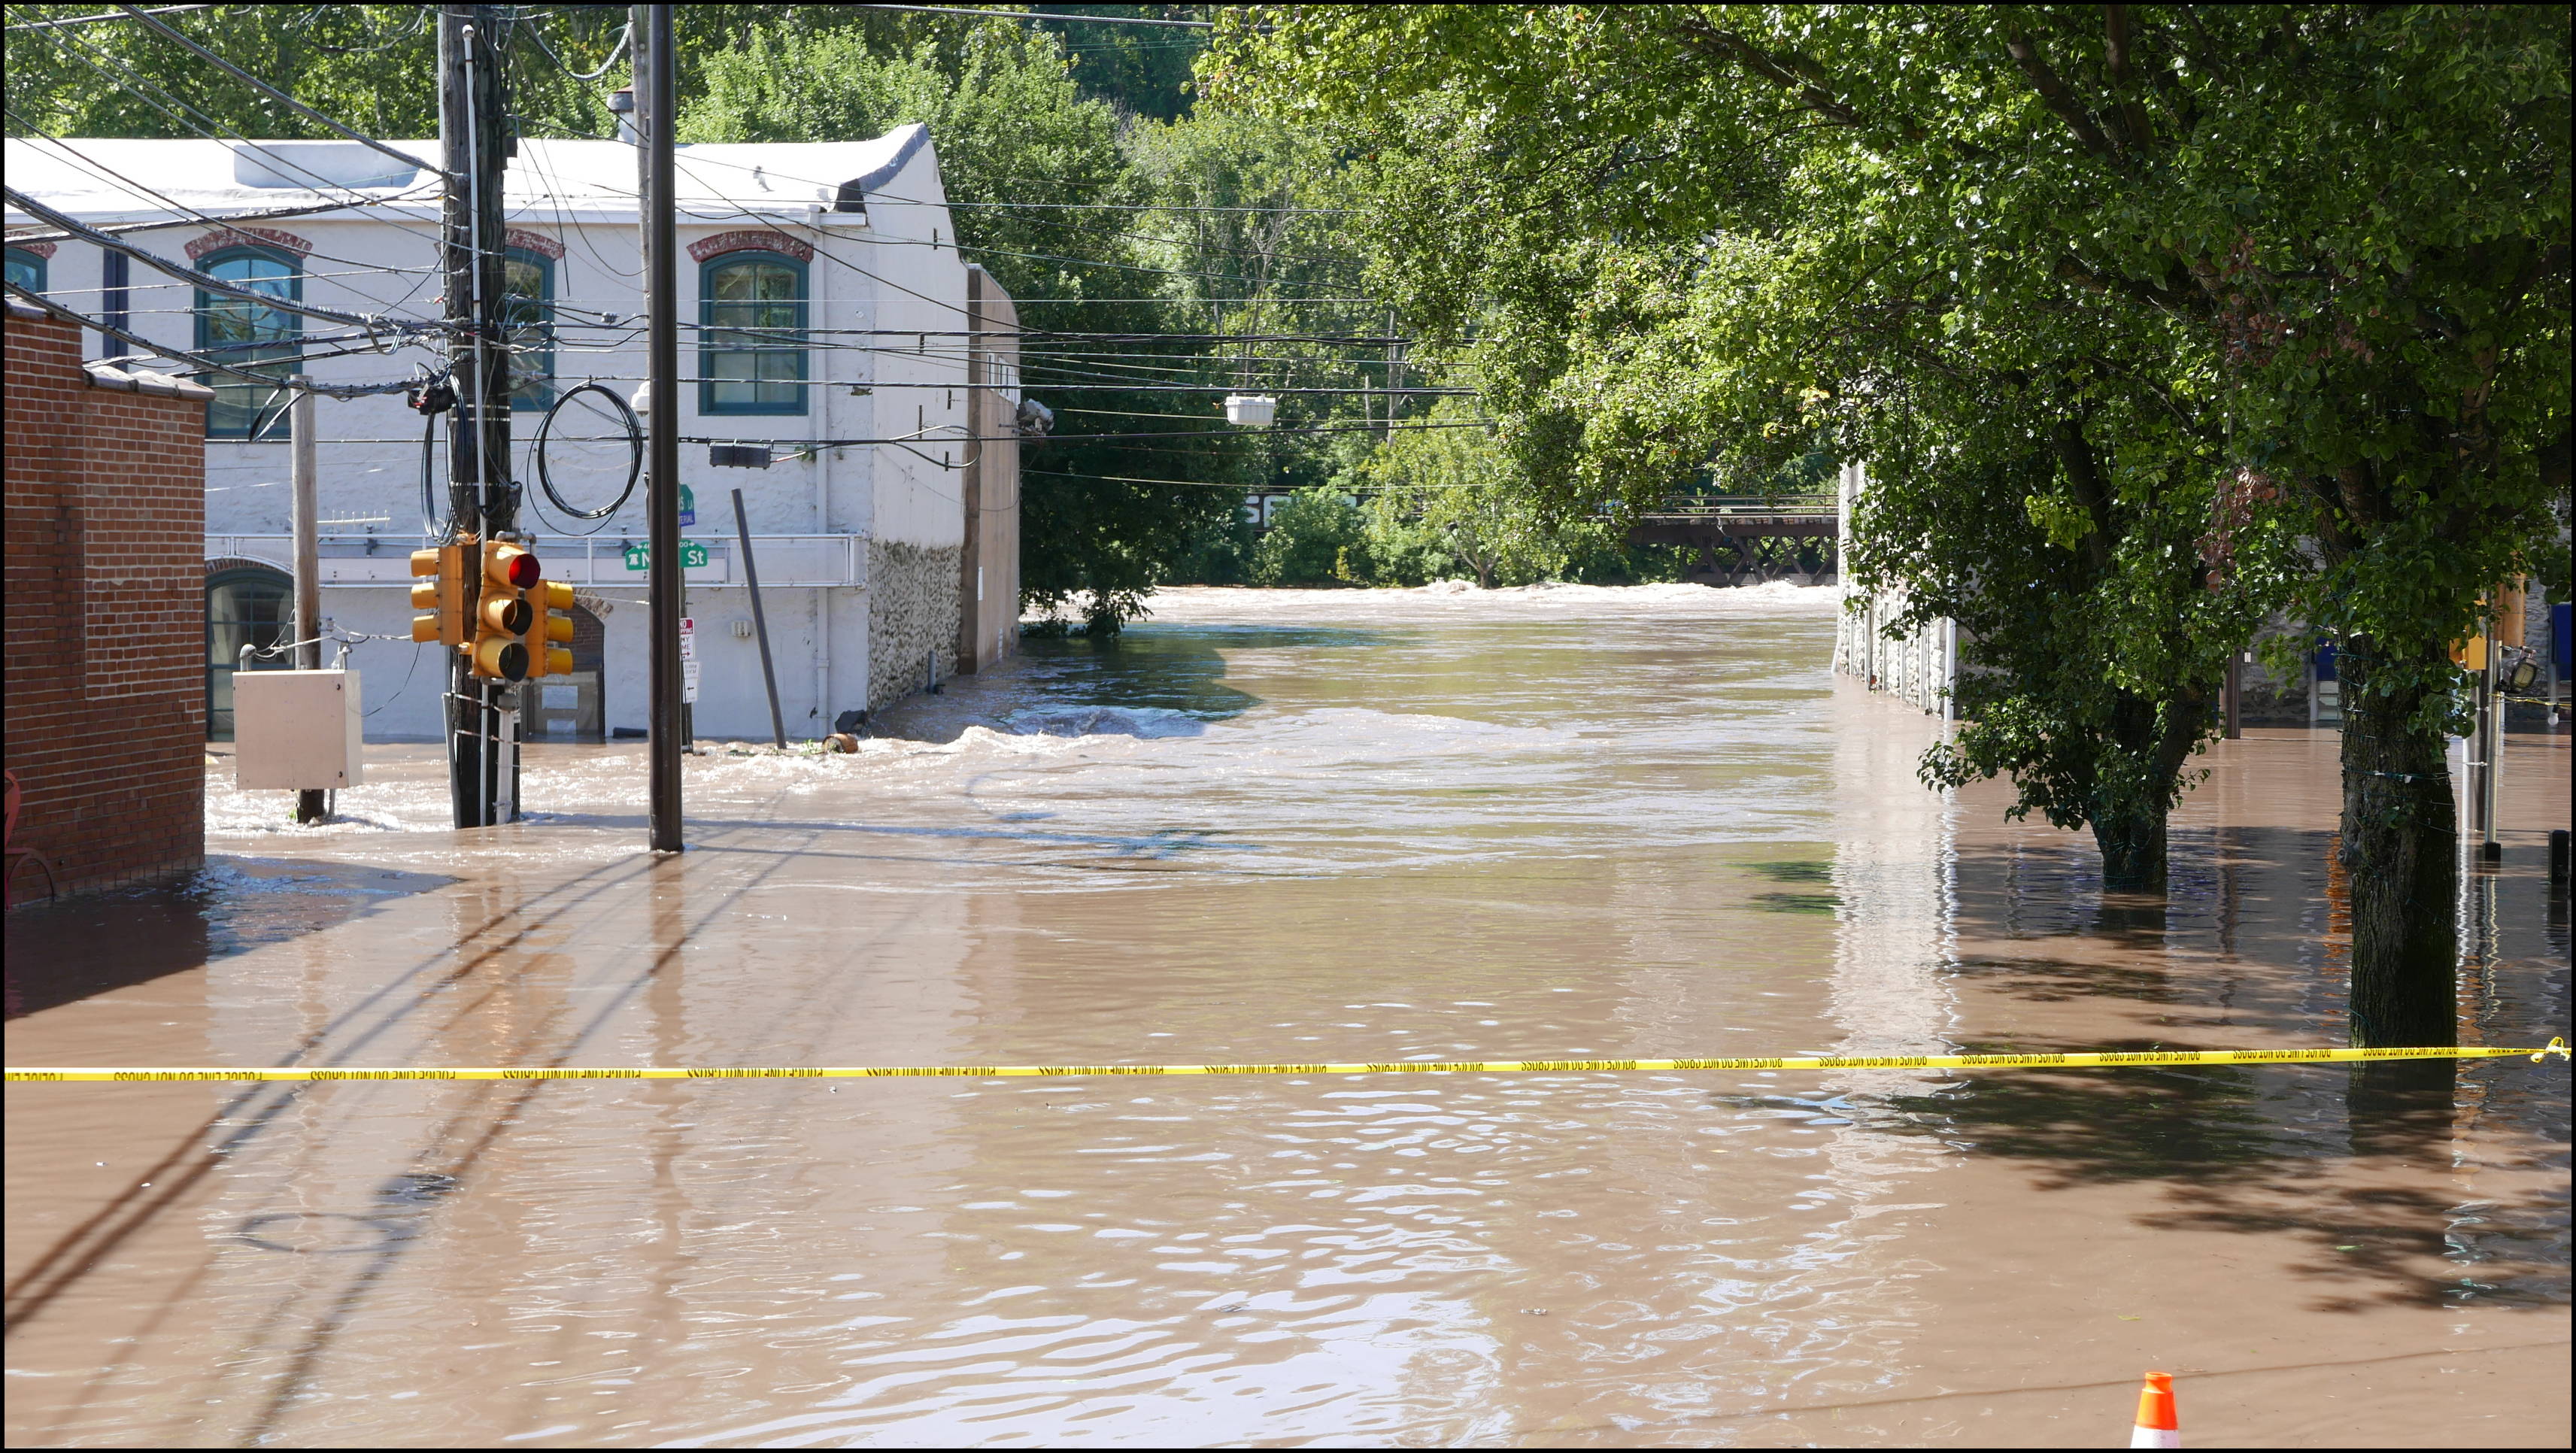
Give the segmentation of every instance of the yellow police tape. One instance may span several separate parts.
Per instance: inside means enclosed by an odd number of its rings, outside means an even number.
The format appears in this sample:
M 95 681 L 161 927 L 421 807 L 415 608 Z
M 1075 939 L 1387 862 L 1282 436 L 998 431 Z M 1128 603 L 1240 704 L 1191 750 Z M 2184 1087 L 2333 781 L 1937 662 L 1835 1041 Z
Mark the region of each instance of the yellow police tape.
M 1011 1066 L 665 1068 L 661 1067 L 249 1068 L 7 1068 L 7 1082 L 234 1082 L 807 1079 L 937 1078 L 1475 1073 L 1574 1073 L 1612 1071 L 1799 1070 L 2061 1067 L 2142 1067 L 2204 1064 L 2270 1064 L 2412 1060 L 2569 1057 L 2563 1037 L 2543 1048 L 2427 1047 L 2255 1050 L 2179 1050 L 1947 1055 L 1327 1063 Z

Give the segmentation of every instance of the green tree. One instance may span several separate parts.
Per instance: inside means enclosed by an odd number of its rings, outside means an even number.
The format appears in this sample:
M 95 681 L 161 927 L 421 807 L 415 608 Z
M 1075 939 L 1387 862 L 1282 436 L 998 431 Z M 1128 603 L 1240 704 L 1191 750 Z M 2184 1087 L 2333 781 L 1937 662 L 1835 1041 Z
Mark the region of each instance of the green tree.
M 1555 576 L 1567 560 L 1557 523 L 1535 507 L 1526 490 L 1515 489 L 1515 461 L 1497 446 L 1488 429 L 1464 426 L 1473 421 L 1455 402 L 1443 399 L 1423 428 L 1396 432 L 1370 461 L 1369 477 L 1379 488 L 1369 510 L 1373 536 L 1384 542 L 1383 557 L 1407 574 L 1437 579 L 1469 574 L 1480 587 L 1531 582 Z
M 1858 242 L 1820 282 L 1880 379 L 1905 379 L 1929 399 L 1952 366 L 1916 323 L 1979 289 L 2061 306 L 2089 292 L 2132 380 L 2086 383 L 2076 354 L 2020 346 L 1977 353 L 2030 377 L 2018 422 L 2063 489 L 1919 408 L 1915 423 L 1961 470 L 1958 509 L 2000 521 L 2016 488 L 2030 523 L 2081 554 L 2104 551 L 2123 597 L 2168 611 L 2195 493 L 2222 537 L 2288 534 L 2315 542 L 2299 602 L 2356 655 L 2343 842 L 2355 891 L 2354 1034 L 2360 1043 L 2441 1042 L 2451 1034 L 2453 832 L 2440 749 L 2459 681 L 2446 656 L 2495 580 L 2531 567 L 2566 485 L 2566 13 L 2506 7 L 1628 6 L 1547 9 L 1387 7 L 1267 10 L 1211 52 L 1212 92 L 1256 94 L 1278 114 L 1342 125 L 1351 145 L 1378 148 L 1395 218 L 1378 226 L 1436 319 L 1514 365 L 1488 370 L 1488 394 L 1525 456 L 1600 461 L 1566 495 L 1645 489 L 1697 440 L 1637 438 L 1658 409 L 1598 410 L 1568 382 L 1597 383 L 1650 323 L 1613 315 L 1652 289 L 1609 289 L 1590 369 L 1543 325 L 1583 302 L 1611 263 L 1662 246 L 1780 237 L 1832 206 Z M 2103 497 L 2142 507 L 2113 543 L 2058 440 L 2069 412 L 2090 453 L 2129 471 L 2102 475 Z M 2130 418 L 2101 436 L 2086 408 L 2124 386 Z M 2107 582 L 2050 578 L 2040 587 L 2077 607 Z M 2185 419 L 2137 432 L 2159 400 L 2192 401 Z M 1884 386 L 1858 408 L 1883 415 L 1902 395 Z M 1794 310 L 1765 339 L 1808 337 Z M 2132 496 L 2145 479 L 2179 480 L 2169 494 Z
M 1125 112 L 1162 121 L 1175 120 L 1191 111 L 1193 63 L 1209 42 L 1207 30 L 1178 27 L 1113 24 L 1090 24 L 1046 18 L 1035 22 L 1037 27 L 1061 37 L 1076 81 L 1086 98 L 1106 101 Z M 1203 21 L 1207 7 L 1192 5 L 1062 5 L 1031 6 L 1042 17 L 1093 15 Z
M 1251 580 L 1261 585 L 1312 586 L 1358 582 L 1368 577 L 1367 540 L 1362 514 L 1348 497 L 1326 486 L 1299 490 L 1274 508 L 1269 525 L 1255 552 L 1251 570 Z

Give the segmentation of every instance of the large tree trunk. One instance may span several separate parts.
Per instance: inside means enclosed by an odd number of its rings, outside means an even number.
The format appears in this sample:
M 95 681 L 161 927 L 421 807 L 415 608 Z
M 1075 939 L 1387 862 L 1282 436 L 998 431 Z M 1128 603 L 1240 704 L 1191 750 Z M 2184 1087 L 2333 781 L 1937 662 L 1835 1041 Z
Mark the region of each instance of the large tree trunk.
M 2358 1048 L 2456 1044 L 2458 842 L 2455 809 L 2442 735 L 2408 725 L 2425 698 L 2423 692 L 2383 692 L 2372 685 L 2368 643 L 2356 643 L 2344 653 L 2342 856 L 2350 874 L 2352 909 L 2349 1041 Z
M 2094 814 L 2091 826 L 2102 856 L 2102 884 L 2104 891 L 2161 895 L 2166 892 L 2168 877 L 2168 844 L 2167 813 L 2161 800 L 2132 804 Z
M 2156 703 L 2124 694 L 2114 708 L 2111 734 L 2120 751 L 2138 770 L 2108 772 L 2101 780 L 2088 817 L 2102 856 L 2104 891 L 2164 895 L 2168 886 L 2168 824 L 2172 785 L 2200 740 L 2216 686 L 2183 690 L 2161 713 Z

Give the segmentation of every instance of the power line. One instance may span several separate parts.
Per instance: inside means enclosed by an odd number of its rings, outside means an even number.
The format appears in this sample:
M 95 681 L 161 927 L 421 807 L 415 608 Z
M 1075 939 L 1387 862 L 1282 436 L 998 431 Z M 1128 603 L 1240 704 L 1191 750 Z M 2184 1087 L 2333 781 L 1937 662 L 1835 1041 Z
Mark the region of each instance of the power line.
M 289 386 L 276 374 L 252 372 L 194 352 L 174 350 L 105 321 L 64 307 L 44 296 L 12 282 L 4 284 L 9 294 L 64 318 L 145 350 L 134 357 L 163 358 L 193 364 L 198 370 L 224 373 L 255 383 L 281 387 Z M 308 382 L 304 387 L 313 392 L 344 398 L 407 391 L 414 380 L 373 384 L 325 384 Z M 380 350 L 368 348 L 314 356 L 327 358 Z
M 179 31 L 131 5 L 120 5 L 119 9 L 151 29 L 176 42 L 233 77 L 287 106 L 298 114 L 388 157 L 442 176 L 446 175 L 445 169 L 414 158 L 306 105 L 287 93 L 255 77 L 190 39 Z
M 980 243 L 969 243 L 960 238 L 953 244 L 961 249 L 996 255 L 1067 262 L 1213 280 L 1222 276 L 1216 271 L 1162 268 L 1107 259 L 1014 251 Z M 763 163 L 749 164 L 707 156 L 692 156 L 687 159 L 691 166 L 704 165 L 756 173 L 787 182 L 822 188 L 838 185 L 819 179 L 776 170 Z M 1199 248 L 1199 252 L 1211 252 L 1264 263 L 1293 262 L 1323 265 L 1357 265 L 1357 258 L 1329 258 L 1228 248 Z M 1169 246 L 1190 247 L 1188 243 L 1146 233 L 1115 231 L 1109 236 Z M 945 247 L 951 244 L 910 239 L 878 237 L 869 240 L 879 246 Z M 740 215 L 766 221 L 773 220 L 727 197 L 719 200 Z M 618 187 L 594 184 L 622 198 L 630 194 Z M 918 202 L 914 204 L 946 206 L 955 204 Z
M 197 224 L 218 227 L 228 227 L 234 219 L 217 217 L 203 213 L 96 160 L 71 146 L 65 139 L 37 133 L 24 138 L 32 142 L 42 142 L 63 153 L 73 164 L 149 203 L 161 206 L 180 214 L 184 220 L 153 224 L 159 226 Z M 407 268 L 315 251 L 305 255 L 350 265 L 353 271 L 371 274 L 430 273 L 435 268 Z M 145 229 L 138 225 L 126 225 L 114 228 L 92 228 L 97 232 L 116 236 Z M 364 203 L 337 203 L 328 205 L 326 210 L 352 210 Z M 308 268 L 306 276 L 333 276 L 311 272 Z M 21 118 L 9 113 L 13 121 Z
M 954 208 L 1004 208 L 1034 210 L 1109 210 L 1190 213 L 1244 213 L 1306 215 L 1355 215 L 1361 209 L 1282 206 L 1203 206 L 1156 203 L 1052 203 L 1005 201 L 949 201 L 941 203 L 918 198 L 871 198 L 869 205 L 918 205 Z
M 407 199 L 399 196 L 330 202 L 228 214 L 211 214 L 194 211 L 174 202 L 170 204 L 185 214 L 180 216 L 132 222 L 100 225 L 93 230 L 113 236 L 192 225 L 228 225 L 303 217 L 339 211 L 355 211 L 370 206 L 399 204 Z M 71 234 L 59 231 L 9 235 L 9 246 L 33 242 L 71 240 Z M 62 145 L 62 139 L 34 133 L 19 139 L 43 140 Z M 83 158 L 88 164 L 96 166 L 96 162 Z
M 589 72 L 577 72 L 564 62 L 544 40 L 541 26 L 532 16 L 528 23 L 528 34 L 539 50 L 566 76 L 576 81 L 587 82 L 601 79 L 627 49 L 632 36 L 632 22 L 619 28 L 617 41 L 600 65 Z
M 45 37 L 61 51 L 64 42 L 88 54 L 79 58 L 111 83 L 151 106 L 200 137 L 217 140 L 219 134 L 262 155 L 270 165 L 301 174 L 315 184 L 309 189 L 326 194 L 345 193 L 369 204 L 378 200 L 312 171 L 236 131 L 156 85 L 147 91 L 143 77 L 122 60 L 112 56 L 103 57 L 74 35 Z M 129 79 L 121 80 L 107 70 L 110 62 Z M 410 228 L 395 224 L 399 230 L 423 236 Z M 156 99 L 152 91 L 158 90 L 165 99 Z M 193 123 L 181 111 L 197 118 Z
M 930 438 L 916 435 L 873 438 L 809 439 L 774 436 L 766 438 L 742 437 L 682 436 L 678 442 L 689 444 L 772 445 L 806 449 L 840 448 L 882 444 L 948 444 L 1016 441 L 1032 447 L 1040 445 L 1124 441 L 1157 441 L 1190 438 L 1253 438 L 1266 435 L 1355 433 L 1380 433 L 1384 424 L 1277 425 L 1260 429 L 1243 427 L 1198 431 L 1140 431 L 1065 435 L 1061 433 L 1035 437 L 1013 434 L 988 436 L 952 435 Z M 1490 428 L 1492 421 L 1423 421 L 1396 423 L 1397 431 L 1454 428 Z
M 1260 486 L 1228 481 L 1159 479 L 1036 469 L 1029 469 L 1024 466 L 1021 473 L 1061 478 L 1134 483 L 1153 485 L 1221 488 L 1247 493 L 1263 492 Z
M 97 246 L 126 254 L 152 267 L 211 292 L 220 293 L 276 310 L 370 330 L 389 329 L 399 334 L 437 331 L 444 325 L 427 321 L 404 321 L 313 306 L 244 287 L 163 258 L 147 250 L 94 231 L 13 188 L 0 188 L 12 205 Z
M 121 11 L 17 23 L 5 27 L 10 31 L 32 31 L 65 28 L 103 21 L 133 18 L 133 14 L 124 7 L 119 7 Z M 140 13 L 156 15 L 217 8 L 209 4 L 184 4 L 159 7 Z
M 1005 11 L 897 4 L 867 4 L 856 8 L 953 15 L 1006 20 L 1106 23 L 1183 28 L 1214 29 L 1214 22 L 1206 21 L 1143 17 L 1125 17 L 1030 11 Z

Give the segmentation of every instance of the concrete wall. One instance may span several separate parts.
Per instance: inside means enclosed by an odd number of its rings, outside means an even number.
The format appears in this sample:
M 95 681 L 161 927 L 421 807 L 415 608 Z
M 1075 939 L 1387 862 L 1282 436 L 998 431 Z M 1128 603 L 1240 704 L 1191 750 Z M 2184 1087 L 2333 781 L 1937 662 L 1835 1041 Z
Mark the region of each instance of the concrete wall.
M 5 459 L 6 561 L 6 763 L 22 787 L 21 813 L 11 845 L 40 853 L 63 890 L 98 887 L 194 867 L 203 860 L 204 615 L 202 559 L 204 483 L 203 418 L 208 390 L 157 375 L 82 368 L 80 329 L 12 299 L 7 307 Z M 12 892 L 41 891 L 44 872 L 29 863 Z

